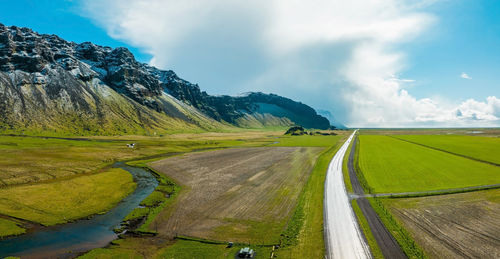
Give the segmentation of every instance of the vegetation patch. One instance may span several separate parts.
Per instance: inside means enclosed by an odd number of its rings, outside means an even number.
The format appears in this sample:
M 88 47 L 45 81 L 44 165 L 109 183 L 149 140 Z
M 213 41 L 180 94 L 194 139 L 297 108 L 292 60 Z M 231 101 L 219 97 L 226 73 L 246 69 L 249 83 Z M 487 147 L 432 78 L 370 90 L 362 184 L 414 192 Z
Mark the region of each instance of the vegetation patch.
M 12 220 L 4 219 L 5 218 L 0 218 L 0 238 L 4 237 L 17 235 L 22 234 L 26 232 L 26 229 L 23 228 L 21 224 Z
M 359 165 L 368 184 L 372 189 L 367 191 L 374 193 L 394 193 L 439 190 L 500 183 L 500 167 L 487 164 L 429 148 L 384 136 L 361 135 L 359 139 L 360 144 Z
M 113 207 L 120 201 L 134 190 L 136 185 L 133 181 L 132 175 L 125 170 L 114 168 L 102 173 L 90 175 L 84 175 L 63 181 L 59 181 L 37 184 L 16 186 L 0 189 L 0 213 L 10 216 L 36 222 L 45 225 L 51 225 L 63 223 L 73 220 L 83 218 L 93 214 L 103 213 Z
M 366 219 L 361 210 L 356 200 L 351 200 L 351 205 L 357 217 L 358 222 L 363 232 L 368 244 L 369 245 L 372 256 L 376 259 L 384 259 L 384 257 L 372 232 L 367 220 Z
M 342 165 L 342 169 L 344 184 L 348 193 L 353 193 L 353 190 L 350 178 L 350 176 L 348 168 L 348 162 L 351 151 L 353 147 L 353 143 L 350 143 L 350 144 L 345 154 Z
M 498 164 L 500 164 L 500 138 L 496 137 L 466 136 L 462 135 L 398 135 L 392 137 L 420 144 L 437 149 L 471 158 Z
M 174 244 L 160 251 L 157 257 L 168 259 L 190 259 L 194 258 L 207 259 L 234 259 L 239 250 L 245 247 L 249 247 L 255 251 L 255 258 L 270 258 L 272 247 L 267 247 L 251 245 L 236 244 L 232 247 L 228 249 L 227 244 L 214 244 L 188 240 L 177 240 Z
M 317 136 L 305 135 L 300 136 L 282 136 L 275 139 L 275 143 L 270 146 L 288 146 L 292 147 L 296 146 L 311 147 L 330 147 L 333 143 L 337 143 L 337 141 L 343 137 L 341 135 Z
M 153 174 L 158 181 L 158 185 L 153 192 L 149 195 L 140 203 L 141 207 L 136 208 L 125 217 L 120 228 L 114 230 L 117 232 L 121 232 L 126 229 L 136 234 L 144 233 L 145 234 L 157 234 L 157 226 L 152 227 L 151 224 L 157 215 L 162 211 L 165 206 L 174 202 L 175 197 L 180 190 L 180 186 L 179 186 L 165 176 L 157 172 L 145 165 L 143 168 Z

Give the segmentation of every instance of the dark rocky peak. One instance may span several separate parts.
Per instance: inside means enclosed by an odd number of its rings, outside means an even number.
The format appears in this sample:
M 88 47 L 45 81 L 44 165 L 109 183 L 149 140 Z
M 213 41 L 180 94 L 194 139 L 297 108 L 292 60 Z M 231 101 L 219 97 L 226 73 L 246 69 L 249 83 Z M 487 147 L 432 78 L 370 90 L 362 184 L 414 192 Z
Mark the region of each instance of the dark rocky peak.
M 90 42 L 84 42 L 80 44 L 78 44 L 74 47 L 75 53 L 75 55 L 79 58 L 83 60 L 86 60 L 94 62 L 102 62 L 107 54 L 113 50 L 109 47 L 102 47 L 94 44 Z
M 136 68 L 142 67 L 141 66 L 135 59 L 135 58 L 131 52 L 126 48 L 122 47 L 118 47 L 118 48 L 113 49 L 106 57 L 109 66 L 114 66 L 112 65 L 121 66 L 123 65 Z

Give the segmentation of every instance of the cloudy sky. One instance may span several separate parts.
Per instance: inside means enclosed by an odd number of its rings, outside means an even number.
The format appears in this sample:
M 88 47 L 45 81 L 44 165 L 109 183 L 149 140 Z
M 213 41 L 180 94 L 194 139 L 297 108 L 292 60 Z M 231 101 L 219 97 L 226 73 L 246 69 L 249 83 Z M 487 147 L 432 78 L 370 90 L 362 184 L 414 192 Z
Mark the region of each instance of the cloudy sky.
M 338 120 L 351 127 L 439 127 L 456 126 L 465 127 L 500 126 L 500 6 L 500 2 L 493 0 L 426 0 L 422 1 L 362 0 L 300 0 L 261 0 L 245 1 L 223 0 L 130 0 L 126 2 L 117 0 L 49 1 L 25 1 L 14 2 L 11 7 L 0 11 L 1 22 L 7 25 L 28 26 L 42 33 L 51 33 L 76 42 L 90 41 L 103 45 L 129 47 L 138 59 L 164 69 L 171 69 L 185 79 L 198 84 L 210 94 L 236 94 L 249 91 L 259 91 L 275 93 L 303 102 L 317 109 L 330 110 Z

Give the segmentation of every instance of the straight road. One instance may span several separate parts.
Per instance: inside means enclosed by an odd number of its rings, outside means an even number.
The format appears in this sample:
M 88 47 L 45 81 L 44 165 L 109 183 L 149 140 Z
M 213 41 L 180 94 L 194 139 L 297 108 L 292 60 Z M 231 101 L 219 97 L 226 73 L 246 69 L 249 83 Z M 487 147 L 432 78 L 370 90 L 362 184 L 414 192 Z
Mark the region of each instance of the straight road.
M 385 258 L 398 259 L 403 259 L 407 258 L 397 242 L 385 226 L 369 202 L 365 197 L 364 190 L 361 185 L 357 176 L 354 165 L 354 157 L 356 150 L 356 145 L 357 139 L 355 136 L 348 161 L 348 167 L 351 183 L 353 188 L 354 196 L 358 196 L 357 202 L 360 209 L 367 221 L 373 235 L 381 251 Z
M 357 219 L 352 209 L 343 179 L 342 168 L 343 159 L 349 145 L 353 138 L 355 131 L 343 145 L 335 155 L 330 163 L 327 174 L 325 184 L 324 216 L 326 251 L 326 258 L 330 259 L 337 258 L 372 258 L 371 253 L 357 222 Z

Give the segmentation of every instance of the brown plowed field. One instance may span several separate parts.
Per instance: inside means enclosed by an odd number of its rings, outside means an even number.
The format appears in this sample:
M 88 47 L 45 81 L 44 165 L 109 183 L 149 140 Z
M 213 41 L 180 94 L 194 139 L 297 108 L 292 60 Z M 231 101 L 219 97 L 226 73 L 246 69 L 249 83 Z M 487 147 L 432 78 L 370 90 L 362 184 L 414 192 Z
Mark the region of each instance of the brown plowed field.
M 163 211 L 153 224 L 162 237 L 171 237 L 181 235 L 219 240 L 270 244 L 278 242 L 280 234 L 284 228 L 297 201 L 300 191 L 307 180 L 316 159 L 322 149 L 318 148 L 292 147 L 268 147 L 264 148 L 243 148 L 194 153 L 162 160 L 150 164 L 154 169 L 165 174 L 183 186 L 181 193 L 176 202 L 171 208 Z
M 410 232 L 413 236 L 416 242 L 422 246 L 427 254 L 434 258 L 500 258 L 500 189 L 486 191 L 416 198 L 387 200 L 391 210 Z

